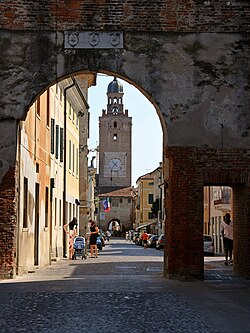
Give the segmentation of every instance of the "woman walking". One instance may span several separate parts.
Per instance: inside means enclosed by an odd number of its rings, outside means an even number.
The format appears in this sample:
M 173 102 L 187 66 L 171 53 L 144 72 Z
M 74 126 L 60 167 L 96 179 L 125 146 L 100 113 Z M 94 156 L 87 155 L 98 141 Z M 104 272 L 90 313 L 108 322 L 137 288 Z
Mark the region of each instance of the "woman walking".
M 64 230 L 69 236 L 69 259 L 70 261 L 73 257 L 74 251 L 73 245 L 74 247 L 74 237 L 76 236 L 77 232 L 77 221 L 76 217 L 74 217 L 71 222 L 68 223 L 63 226 Z M 69 227 L 69 230 L 67 230 L 67 227 Z
M 96 244 L 99 231 L 99 230 L 95 222 L 93 221 L 89 221 L 91 222 L 90 231 L 90 252 L 91 258 L 94 258 L 94 253 L 95 251 L 95 255 L 96 259 L 98 257 L 98 253 L 97 244 Z

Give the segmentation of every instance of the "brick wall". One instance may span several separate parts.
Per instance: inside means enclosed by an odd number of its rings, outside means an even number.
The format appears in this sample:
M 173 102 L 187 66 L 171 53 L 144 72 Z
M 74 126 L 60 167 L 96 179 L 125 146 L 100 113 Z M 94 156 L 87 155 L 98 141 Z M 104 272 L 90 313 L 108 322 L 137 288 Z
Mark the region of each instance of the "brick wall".
M 15 194 L 16 190 L 15 185 L 15 168 L 10 168 L 2 180 L 0 184 L 0 205 L 1 209 L 0 230 L 0 278 L 12 278 L 15 274 L 15 269 L 16 247 L 16 201 Z
M 234 261 L 234 269 L 237 273 L 246 277 L 250 278 L 250 264 L 246 264 L 250 262 L 250 214 L 249 204 L 250 200 L 250 186 L 240 184 L 233 186 L 233 203 L 234 209 L 233 213 L 234 233 L 234 256 L 238 259 Z
M 249 188 L 246 184 L 250 182 L 250 153 L 245 150 L 235 150 L 229 149 L 225 150 L 189 148 L 181 147 L 168 147 L 165 151 L 169 166 L 169 172 L 168 188 L 166 192 L 166 199 L 167 219 L 166 224 L 167 254 L 169 255 L 164 268 L 165 275 L 171 278 L 181 277 L 186 279 L 191 278 L 203 278 L 203 244 L 202 240 L 203 226 L 203 186 L 208 185 L 226 185 L 231 186 L 234 190 L 234 203 L 235 237 L 234 241 L 235 251 L 235 268 L 240 275 L 249 276 L 250 269 L 249 252 L 250 254 L 249 229 L 249 209 L 250 201 Z
M 47 0 L 39 1 L 21 0 L 17 1 L 5 0 L 0 3 L 0 28 L 14 30 L 65 30 L 69 29 L 80 30 L 104 30 L 143 31 L 172 31 L 195 32 L 224 32 L 249 31 L 250 2 L 248 0 L 244 1 L 212 0 L 208 1 L 202 0 L 163 0 L 149 1 L 127 0 L 123 1 L 117 0 L 82 1 L 78 0 Z

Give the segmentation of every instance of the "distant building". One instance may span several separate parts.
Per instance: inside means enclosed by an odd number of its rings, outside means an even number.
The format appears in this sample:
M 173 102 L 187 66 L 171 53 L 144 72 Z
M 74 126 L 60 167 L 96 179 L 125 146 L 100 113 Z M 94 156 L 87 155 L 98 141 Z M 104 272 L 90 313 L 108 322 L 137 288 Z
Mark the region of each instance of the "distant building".
M 107 92 L 107 110 L 102 110 L 102 115 L 99 119 L 99 171 L 97 189 L 99 194 L 131 186 L 131 138 L 132 118 L 128 116 L 128 110 L 124 111 L 123 100 L 123 86 L 115 77 L 112 82 L 108 85 Z
M 136 183 L 137 187 L 137 197 L 136 199 L 137 203 L 136 210 L 135 225 L 135 229 L 147 228 L 147 231 L 152 230 L 154 231 L 155 229 L 156 220 L 151 209 L 154 201 L 154 179 L 151 173 L 147 173 L 137 179 Z
M 99 195 L 98 196 L 99 199 L 98 204 L 99 217 L 98 224 L 101 229 L 105 231 L 110 230 L 114 236 L 115 235 L 120 236 L 125 234 L 129 230 L 133 228 L 133 187 L 129 187 Z M 109 212 L 104 212 L 103 201 L 105 200 L 109 200 L 110 208 Z
M 133 199 L 131 184 L 131 138 L 132 118 L 128 116 L 128 110 L 124 111 L 123 100 L 123 85 L 114 77 L 113 81 L 108 85 L 107 92 L 107 110 L 102 110 L 102 115 L 99 119 L 99 144 L 98 155 L 99 159 L 98 164 L 99 173 L 97 176 L 97 182 L 96 193 L 98 197 L 97 212 L 96 220 L 101 228 L 105 231 L 109 229 L 117 235 L 120 235 L 132 228 L 133 224 L 132 203 Z M 102 208 L 102 201 L 107 198 L 110 198 L 111 212 L 105 213 Z
M 135 191 L 134 202 L 135 200 L 135 224 L 134 226 L 135 230 L 140 231 L 145 230 L 149 233 L 158 234 L 164 233 L 165 222 L 164 195 L 164 185 L 163 181 L 162 166 L 160 162 L 160 166 L 151 172 L 144 175 L 138 178 L 136 182 L 137 187 Z

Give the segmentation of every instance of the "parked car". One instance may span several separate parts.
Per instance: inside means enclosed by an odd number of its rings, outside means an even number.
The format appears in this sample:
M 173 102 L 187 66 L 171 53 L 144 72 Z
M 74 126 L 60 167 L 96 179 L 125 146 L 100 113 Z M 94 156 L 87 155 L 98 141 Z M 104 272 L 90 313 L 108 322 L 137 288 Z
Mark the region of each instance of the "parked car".
M 160 235 L 153 235 L 149 238 L 148 243 L 148 247 L 150 247 L 155 248 L 156 246 L 156 241 L 158 240 L 159 236 Z
M 139 236 L 140 238 L 140 233 L 134 233 L 133 236 L 133 242 L 136 243 L 136 240 Z
M 156 249 L 159 250 L 163 248 L 164 248 L 165 243 L 165 239 L 164 234 L 161 234 L 156 242 Z
M 138 245 L 139 245 L 141 236 L 142 235 L 139 234 L 135 235 L 134 240 L 135 244 Z
M 204 255 L 212 255 L 213 257 L 214 253 L 214 243 L 212 237 L 209 235 L 204 234 L 203 237 L 204 253 Z

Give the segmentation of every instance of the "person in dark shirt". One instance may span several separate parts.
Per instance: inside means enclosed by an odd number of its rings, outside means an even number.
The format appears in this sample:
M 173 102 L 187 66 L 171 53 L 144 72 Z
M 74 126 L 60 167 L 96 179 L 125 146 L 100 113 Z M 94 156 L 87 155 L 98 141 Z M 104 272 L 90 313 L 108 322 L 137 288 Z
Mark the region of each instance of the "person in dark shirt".
M 98 251 L 96 241 L 97 243 L 97 239 L 99 232 L 99 230 L 95 222 L 93 221 L 89 221 L 91 222 L 90 229 L 90 252 L 91 258 L 94 258 L 94 253 L 95 251 L 95 256 L 97 259 L 98 255 Z

